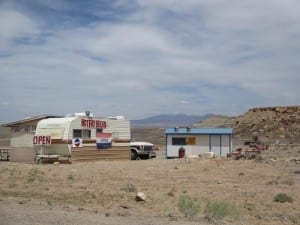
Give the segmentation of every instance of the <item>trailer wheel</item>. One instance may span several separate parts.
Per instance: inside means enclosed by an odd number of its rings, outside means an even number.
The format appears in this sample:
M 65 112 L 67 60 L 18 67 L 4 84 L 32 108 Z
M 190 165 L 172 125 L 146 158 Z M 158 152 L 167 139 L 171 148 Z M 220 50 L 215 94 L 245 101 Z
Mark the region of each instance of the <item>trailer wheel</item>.
M 39 164 L 37 165 L 41 164 L 41 159 L 40 158 L 36 158 L 36 164 Z

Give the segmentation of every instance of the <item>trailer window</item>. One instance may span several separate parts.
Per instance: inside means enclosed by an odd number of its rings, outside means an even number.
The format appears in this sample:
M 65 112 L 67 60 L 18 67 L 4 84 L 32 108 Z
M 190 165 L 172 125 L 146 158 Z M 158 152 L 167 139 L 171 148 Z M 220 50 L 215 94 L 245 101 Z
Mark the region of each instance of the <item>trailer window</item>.
M 82 130 L 82 138 L 91 138 L 91 130 Z
M 82 136 L 82 130 L 80 129 L 81 130 L 77 129 L 76 129 L 74 130 L 73 131 L 73 138 L 81 138 Z
M 73 132 L 73 138 L 90 138 L 91 136 L 91 130 L 90 130 L 74 129 Z

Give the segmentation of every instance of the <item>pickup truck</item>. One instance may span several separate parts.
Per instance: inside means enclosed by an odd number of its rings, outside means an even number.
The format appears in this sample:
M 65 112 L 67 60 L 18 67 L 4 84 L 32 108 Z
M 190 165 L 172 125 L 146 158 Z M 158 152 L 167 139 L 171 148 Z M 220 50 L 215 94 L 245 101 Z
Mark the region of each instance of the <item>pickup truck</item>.
M 148 158 L 148 159 L 157 157 L 156 156 L 156 154 L 154 150 L 154 146 L 152 143 L 144 142 L 131 142 L 131 160 L 135 160 L 143 158 Z

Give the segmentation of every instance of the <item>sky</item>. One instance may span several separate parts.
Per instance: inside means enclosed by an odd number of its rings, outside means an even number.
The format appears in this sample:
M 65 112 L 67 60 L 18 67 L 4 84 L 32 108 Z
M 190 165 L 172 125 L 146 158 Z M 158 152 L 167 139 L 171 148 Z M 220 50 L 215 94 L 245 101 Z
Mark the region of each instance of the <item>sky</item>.
M 172 114 L 183 113 L 191 115 L 202 115 L 208 113 L 228 115 L 239 115 L 254 107 L 269 106 L 300 105 L 300 0 L 294 0 L 226 0 L 88 0 L 0 0 L 0 123 L 6 123 L 41 114 L 62 115 L 89 110 L 96 116 L 110 116 L 123 115 L 128 119 L 139 119 L 160 114 Z

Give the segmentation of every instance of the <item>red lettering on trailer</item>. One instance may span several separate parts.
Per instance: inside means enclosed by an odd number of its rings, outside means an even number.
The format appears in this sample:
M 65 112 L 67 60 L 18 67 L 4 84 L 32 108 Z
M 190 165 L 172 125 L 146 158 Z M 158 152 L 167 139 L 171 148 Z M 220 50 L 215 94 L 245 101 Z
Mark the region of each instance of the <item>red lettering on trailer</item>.
M 81 125 L 82 127 L 86 127 L 87 126 L 86 123 L 87 120 L 83 119 L 81 119 Z
M 93 128 L 104 128 L 108 127 L 106 125 L 106 121 L 97 120 L 89 119 L 81 119 L 81 125 L 82 127 Z
M 34 136 L 33 139 L 33 144 L 36 145 L 51 145 L 51 136 Z
M 34 136 L 33 139 L 33 144 L 36 145 L 37 143 L 37 136 Z
M 106 122 L 107 121 L 102 121 L 96 120 L 96 128 L 106 128 L 107 127 Z

